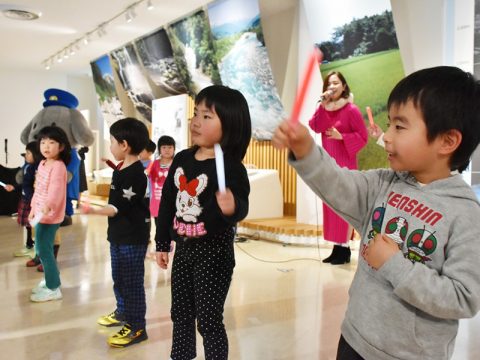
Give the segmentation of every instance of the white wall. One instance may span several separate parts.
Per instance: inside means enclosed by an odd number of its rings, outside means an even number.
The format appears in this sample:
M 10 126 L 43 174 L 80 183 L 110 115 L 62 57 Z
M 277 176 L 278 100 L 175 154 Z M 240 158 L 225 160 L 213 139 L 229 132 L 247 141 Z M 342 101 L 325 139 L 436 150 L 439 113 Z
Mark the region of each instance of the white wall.
M 299 8 L 298 17 L 299 26 L 298 39 L 299 44 L 298 49 L 298 60 L 297 75 L 298 81 L 302 81 L 303 74 L 305 65 L 310 54 L 313 49 L 314 39 L 317 38 L 316 33 L 318 22 L 315 9 L 316 5 L 316 0 L 303 0 Z M 297 208 L 296 221 L 300 223 L 319 225 L 323 224 L 323 215 L 322 202 L 304 182 L 298 175 L 297 177 Z M 304 101 L 303 110 L 299 117 L 300 122 L 308 127 L 308 122 L 312 115 L 315 111 L 319 97 L 322 92 L 323 80 L 319 71 L 314 71 L 311 78 L 309 90 Z M 316 140 L 319 146 L 321 144 L 321 137 L 310 131 L 312 135 Z
M 414 71 L 424 68 L 441 65 L 445 65 L 445 20 L 446 0 L 391 0 L 392 11 L 405 73 L 407 75 Z
M 41 110 L 44 99 L 43 92 L 47 89 L 53 87 L 70 91 L 78 97 L 80 103 L 79 109 L 90 109 L 92 127 L 97 129 L 96 104 L 93 82 L 89 76 L 71 76 L 44 70 L 35 72 L 10 69 L 1 69 L 0 74 L 0 116 L 0 164 L 9 167 L 15 167 L 23 165 L 23 159 L 19 154 L 24 152 L 25 147 L 20 140 L 20 134 L 29 121 Z M 8 165 L 5 160 L 4 138 L 8 139 Z

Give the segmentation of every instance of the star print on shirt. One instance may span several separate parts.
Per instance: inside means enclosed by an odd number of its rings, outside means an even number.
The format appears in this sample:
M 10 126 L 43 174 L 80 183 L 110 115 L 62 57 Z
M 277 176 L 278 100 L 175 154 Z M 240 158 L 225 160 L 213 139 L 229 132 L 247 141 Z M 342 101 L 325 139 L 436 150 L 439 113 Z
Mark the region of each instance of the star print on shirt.
M 131 188 L 126 189 L 122 189 L 124 194 L 123 193 L 123 197 L 128 199 L 130 201 L 132 196 L 136 195 L 137 194 L 132 191 L 132 186 L 129 187 Z

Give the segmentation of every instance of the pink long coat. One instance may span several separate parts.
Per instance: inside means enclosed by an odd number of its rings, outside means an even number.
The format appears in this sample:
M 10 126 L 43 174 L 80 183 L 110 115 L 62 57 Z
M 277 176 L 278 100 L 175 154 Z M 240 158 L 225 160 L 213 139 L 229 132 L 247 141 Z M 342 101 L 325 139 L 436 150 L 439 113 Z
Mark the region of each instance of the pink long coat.
M 368 140 L 368 133 L 362 116 L 357 106 L 351 103 L 349 103 L 337 110 L 329 111 L 324 109 L 323 106 L 319 106 L 317 110 L 309 122 L 309 126 L 317 133 L 322 133 L 322 146 L 336 161 L 338 165 L 352 169 L 358 169 L 357 156 L 358 152 L 365 146 Z M 325 204 L 323 206 L 323 226 L 325 240 L 341 244 L 347 242 L 348 223 L 339 216 Z M 330 139 L 325 135 L 325 131 L 332 127 L 336 128 L 343 136 L 343 140 Z

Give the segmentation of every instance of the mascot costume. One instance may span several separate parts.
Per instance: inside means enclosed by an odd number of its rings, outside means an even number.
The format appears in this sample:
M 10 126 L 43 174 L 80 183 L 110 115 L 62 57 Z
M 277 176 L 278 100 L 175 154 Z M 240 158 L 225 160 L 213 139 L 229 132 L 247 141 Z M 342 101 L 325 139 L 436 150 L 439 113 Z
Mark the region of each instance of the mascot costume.
M 43 103 L 43 108 L 27 125 L 21 133 L 21 140 L 23 144 L 36 140 L 36 136 L 41 129 L 46 126 L 56 126 L 62 128 L 67 135 L 72 148 L 71 159 L 70 163 L 67 167 L 68 175 L 66 215 L 62 226 L 71 225 L 72 221 L 73 209 L 72 200 L 78 200 L 79 196 L 79 176 L 80 158 L 77 151 L 77 146 L 89 146 L 93 144 L 94 140 L 94 136 L 81 112 L 76 109 L 79 103 L 77 98 L 72 94 L 66 91 L 58 89 L 49 89 L 44 92 L 45 101 Z

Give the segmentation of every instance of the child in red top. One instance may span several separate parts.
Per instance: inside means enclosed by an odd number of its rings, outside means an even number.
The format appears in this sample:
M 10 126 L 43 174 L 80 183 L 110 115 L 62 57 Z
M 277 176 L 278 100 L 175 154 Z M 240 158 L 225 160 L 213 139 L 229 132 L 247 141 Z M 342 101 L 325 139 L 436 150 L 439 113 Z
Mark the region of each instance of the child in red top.
M 150 214 L 154 217 L 155 225 L 157 225 L 157 220 L 162 194 L 162 190 L 175 153 L 175 140 L 169 136 L 165 135 L 160 137 L 157 143 L 157 150 L 160 156 L 158 159 L 154 160 L 147 170 L 150 186 Z M 154 259 L 156 250 L 155 248 L 155 244 L 153 244 L 149 257 Z
M 31 211 L 28 217 L 31 223 L 35 218 L 38 222 L 35 226 L 35 250 L 40 259 L 44 269 L 45 277 L 32 291 L 31 302 L 43 302 L 51 300 L 58 300 L 62 298 L 62 294 L 60 290 L 60 277 L 53 249 L 55 235 L 65 216 L 67 173 L 66 165 L 70 162 L 71 148 L 66 134 L 60 127 L 50 126 L 42 129 L 38 135 L 40 151 L 45 160 L 40 161 L 35 180 L 35 189 L 31 204 Z
M 166 135 L 160 137 L 158 141 L 158 151 L 160 155 L 159 159 L 154 160 L 153 164 L 150 169 L 148 176 L 150 180 L 151 189 L 150 204 L 150 212 L 153 217 L 157 219 L 162 193 L 162 189 L 175 153 L 175 140 L 171 137 Z

